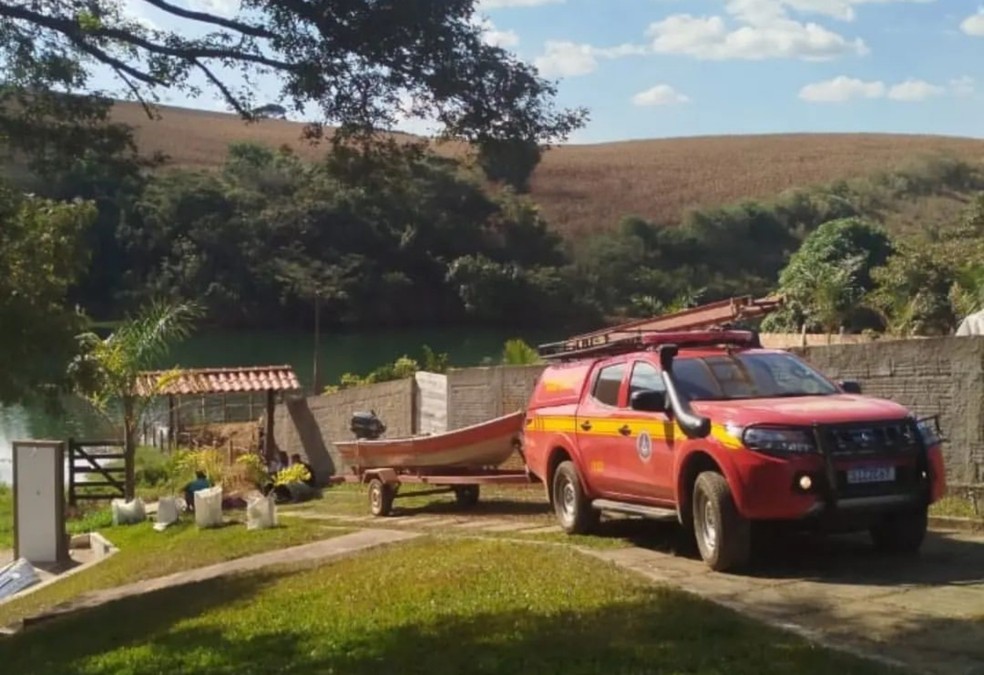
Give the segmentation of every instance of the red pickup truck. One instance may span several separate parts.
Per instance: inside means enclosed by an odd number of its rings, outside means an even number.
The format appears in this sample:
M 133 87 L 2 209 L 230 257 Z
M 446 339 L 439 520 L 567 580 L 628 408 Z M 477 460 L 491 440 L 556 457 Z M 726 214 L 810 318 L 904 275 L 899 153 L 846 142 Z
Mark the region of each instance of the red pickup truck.
M 599 346 L 543 354 L 552 362 L 538 378 L 525 418 L 523 449 L 529 472 L 542 481 L 561 526 L 569 533 L 589 533 L 603 510 L 658 518 L 672 515 L 695 534 L 702 559 L 714 570 L 736 569 L 749 561 L 752 521 L 783 521 L 835 530 L 868 530 L 879 549 L 912 553 L 920 548 L 927 526 L 927 506 L 944 495 L 945 479 L 938 425 L 914 417 L 905 407 L 887 400 L 863 396 L 857 383 L 835 383 L 788 351 L 763 349 L 754 331 L 713 331 L 652 334 Z

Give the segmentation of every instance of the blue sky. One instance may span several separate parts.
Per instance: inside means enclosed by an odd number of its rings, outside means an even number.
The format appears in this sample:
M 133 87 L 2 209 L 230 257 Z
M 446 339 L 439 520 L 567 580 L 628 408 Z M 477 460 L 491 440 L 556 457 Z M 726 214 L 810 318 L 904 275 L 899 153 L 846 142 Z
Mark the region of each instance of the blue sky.
M 479 11 L 485 21 L 486 37 L 538 66 L 543 75 L 559 81 L 559 104 L 566 106 L 587 106 L 592 120 L 571 139 L 576 142 L 598 142 L 639 138 L 724 134 L 811 131 L 926 133 L 984 137 L 984 0 L 479 0 Z M 238 4 L 235 0 L 186 0 L 186 4 L 197 4 L 232 13 Z M 177 95 L 170 102 L 195 107 L 220 107 L 206 97 L 193 102 Z M 151 21 L 156 18 L 141 0 L 127 0 L 128 7 L 148 9 Z M 414 121 L 403 128 L 420 132 L 428 127 Z

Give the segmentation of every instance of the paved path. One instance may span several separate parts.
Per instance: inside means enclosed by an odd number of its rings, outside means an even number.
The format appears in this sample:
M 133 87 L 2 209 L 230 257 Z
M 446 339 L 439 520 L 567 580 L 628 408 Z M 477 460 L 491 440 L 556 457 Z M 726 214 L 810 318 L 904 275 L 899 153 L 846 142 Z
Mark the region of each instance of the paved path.
M 715 574 L 694 557 L 672 555 L 650 548 L 636 547 L 613 550 L 583 550 L 590 554 L 641 574 L 655 582 L 666 583 L 740 611 L 741 613 L 797 632 L 817 642 L 881 658 L 922 672 L 952 675 L 984 675 L 984 537 L 940 531 L 930 535 L 920 556 L 912 560 L 877 556 L 864 538 L 785 538 L 780 549 L 774 547 L 748 575 Z
M 4 565 L 13 561 L 13 550 L 0 549 L 0 566 Z
M 314 564 L 342 557 L 383 545 L 405 541 L 417 537 L 418 533 L 380 529 L 367 529 L 329 539 L 254 555 L 160 577 L 84 594 L 64 603 L 48 608 L 38 615 L 25 618 L 24 626 L 71 612 L 101 605 L 128 597 L 167 588 L 204 581 L 213 578 L 256 570 L 275 565 L 289 564 L 293 565 Z
M 398 514 L 386 517 L 343 515 L 312 511 L 295 510 L 279 511 L 280 515 L 312 520 L 326 521 L 355 526 L 380 526 L 405 528 L 424 532 L 437 531 L 444 533 L 462 533 L 469 531 L 492 533 L 535 534 L 558 533 L 562 531 L 558 525 L 545 525 L 544 522 L 513 517 L 497 517 L 486 514 L 471 514 L 464 512 L 460 515 L 408 515 Z

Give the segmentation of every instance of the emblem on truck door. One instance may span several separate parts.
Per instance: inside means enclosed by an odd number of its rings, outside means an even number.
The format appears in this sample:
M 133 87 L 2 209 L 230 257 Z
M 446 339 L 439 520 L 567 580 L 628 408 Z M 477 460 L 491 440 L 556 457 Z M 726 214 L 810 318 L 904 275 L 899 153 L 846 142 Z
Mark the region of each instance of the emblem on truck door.
M 638 455 L 643 461 L 647 461 L 650 459 L 652 452 L 652 447 L 650 435 L 647 431 L 642 431 L 639 435 L 636 443 Z

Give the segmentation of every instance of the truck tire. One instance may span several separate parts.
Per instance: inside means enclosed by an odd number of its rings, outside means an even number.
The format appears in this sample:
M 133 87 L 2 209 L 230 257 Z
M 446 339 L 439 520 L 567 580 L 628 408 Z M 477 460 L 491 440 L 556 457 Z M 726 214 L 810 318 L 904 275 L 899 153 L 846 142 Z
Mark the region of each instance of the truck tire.
M 599 521 L 600 513 L 591 507 L 590 502 L 584 494 L 583 486 L 574 463 L 568 460 L 560 463 L 555 471 L 552 482 L 552 499 L 556 515 L 563 530 L 569 534 L 585 534 L 591 531 Z
M 388 484 L 377 478 L 373 478 L 369 483 L 368 492 L 370 511 L 373 516 L 384 517 L 391 515 L 392 507 L 395 496 L 395 490 L 393 486 Z
M 700 554 L 705 563 L 714 571 L 723 571 L 741 567 L 749 562 L 751 550 L 751 524 L 738 513 L 729 485 L 722 474 L 712 471 L 705 471 L 698 475 L 693 488 L 693 528 Z
M 928 526 L 928 510 L 924 507 L 915 512 L 905 512 L 888 515 L 870 529 L 870 533 L 876 549 L 882 552 L 900 554 L 914 554 L 921 548 Z

